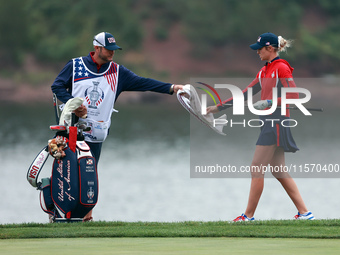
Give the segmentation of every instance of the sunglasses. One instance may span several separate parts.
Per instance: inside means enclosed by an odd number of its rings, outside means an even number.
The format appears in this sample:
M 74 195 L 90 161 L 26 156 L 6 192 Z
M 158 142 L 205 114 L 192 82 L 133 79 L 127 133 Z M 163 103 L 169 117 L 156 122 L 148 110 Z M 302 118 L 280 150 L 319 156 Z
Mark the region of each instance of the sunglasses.
M 102 47 L 105 47 L 103 44 L 96 39 L 94 38 L 95 41 L 99 43 Z

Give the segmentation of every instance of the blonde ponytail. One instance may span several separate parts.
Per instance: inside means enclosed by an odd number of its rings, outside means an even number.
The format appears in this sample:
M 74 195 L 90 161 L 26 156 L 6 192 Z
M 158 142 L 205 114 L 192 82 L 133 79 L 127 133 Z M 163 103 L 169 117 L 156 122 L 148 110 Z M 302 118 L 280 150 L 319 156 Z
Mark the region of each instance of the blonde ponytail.
M 291 47 L 293 42 L 293 40 L 288 40 L 282 37 L 283 36 L 278 36 L 278 52 L 283 52 L 287 50 L 287 48 Z

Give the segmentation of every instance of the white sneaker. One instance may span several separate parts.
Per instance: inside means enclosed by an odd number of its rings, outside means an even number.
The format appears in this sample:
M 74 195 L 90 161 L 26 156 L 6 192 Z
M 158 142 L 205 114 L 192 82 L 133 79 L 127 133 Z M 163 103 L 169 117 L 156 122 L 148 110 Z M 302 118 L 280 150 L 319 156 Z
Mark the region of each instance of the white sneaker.
M 298 214 L 293 217 L 297 220 L 314 220 L 315 218 L 312 213 L 312 212 L 309 211 L 303 214 L 300 214 L 298 211 Z

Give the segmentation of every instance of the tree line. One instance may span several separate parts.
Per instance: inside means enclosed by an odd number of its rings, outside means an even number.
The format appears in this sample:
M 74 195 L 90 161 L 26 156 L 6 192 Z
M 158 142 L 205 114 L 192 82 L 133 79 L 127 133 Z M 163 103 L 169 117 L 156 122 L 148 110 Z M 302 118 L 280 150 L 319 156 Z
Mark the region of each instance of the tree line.
M 2 67 L 20 65 L 26 52 L 30 52 L 42 61 L 55 62 L 64 61 L 78 55 L 83 55 L 91 49 L 92 36 L 101 31 L 110 31 L 124 44 L 124 48 L 131 50 L 140 50 L 144 36 L 142 21 L 152 18 L 157 24 L 153 33 L 158 40 L 167 40 L 169 28 L 174 24 L 180 22 L 182 29 L 182 33 L 193 45 L 192 57 L 203 58 L 207 57 L 213 48 L 229 45 L 248 44 L 261 33 L 270 31 L 295 40 L 295 46 L 287 56 L 288 59 L 314 66 L 326 72 L 338 72 L 340 56 L 338 49 L 340 45 L 340 0 L 287 0 L 283 1 L 273 0 L 211 0 L 207 1 L 199 0 L 103 0 L 96 1 L 84 0 L 51 0 L 47 1 L 37 0 L 0 0 L 0 29 L 1 33 L 0 48 L 0 56 L 2 60 Z M 305 20 L 307 12 L 313 14 L 309 19 Z

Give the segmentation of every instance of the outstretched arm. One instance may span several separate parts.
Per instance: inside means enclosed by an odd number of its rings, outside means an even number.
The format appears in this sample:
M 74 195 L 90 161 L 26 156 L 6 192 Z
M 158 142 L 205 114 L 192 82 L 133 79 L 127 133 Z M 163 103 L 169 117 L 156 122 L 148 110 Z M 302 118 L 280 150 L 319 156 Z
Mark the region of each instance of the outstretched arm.
M 224 110 L 228 108 L 232 107 L 233 103 L 233 99 L 232 97 L 222 102 L 222 104 L 219 104 L 215 106 L 211 106 L 207 108 L 207 113 L 216 113 L 219 111 Z M 258 78 L 256 78 L 242 91 L 244 96 L 245 101 L 247 101 L 248 97 L 248 93 L 247 92 L 250 87 L 254 88 L 253 89 L 253 95 L 254 95 L 260 91 L 261 91 L 261 85 Z
M 116 98 L 117 98 L 119 94 L 123 91 L 151 91 L 161 93 L 172 94 L 174 91 L 171 92 L 171 88 L 173 84 L 169 83 L 162 82 L 154 79 L 149 78 L 145 78 L 137 75 L 128 69 L 121 65 L 119 67 L 118 86 Z

